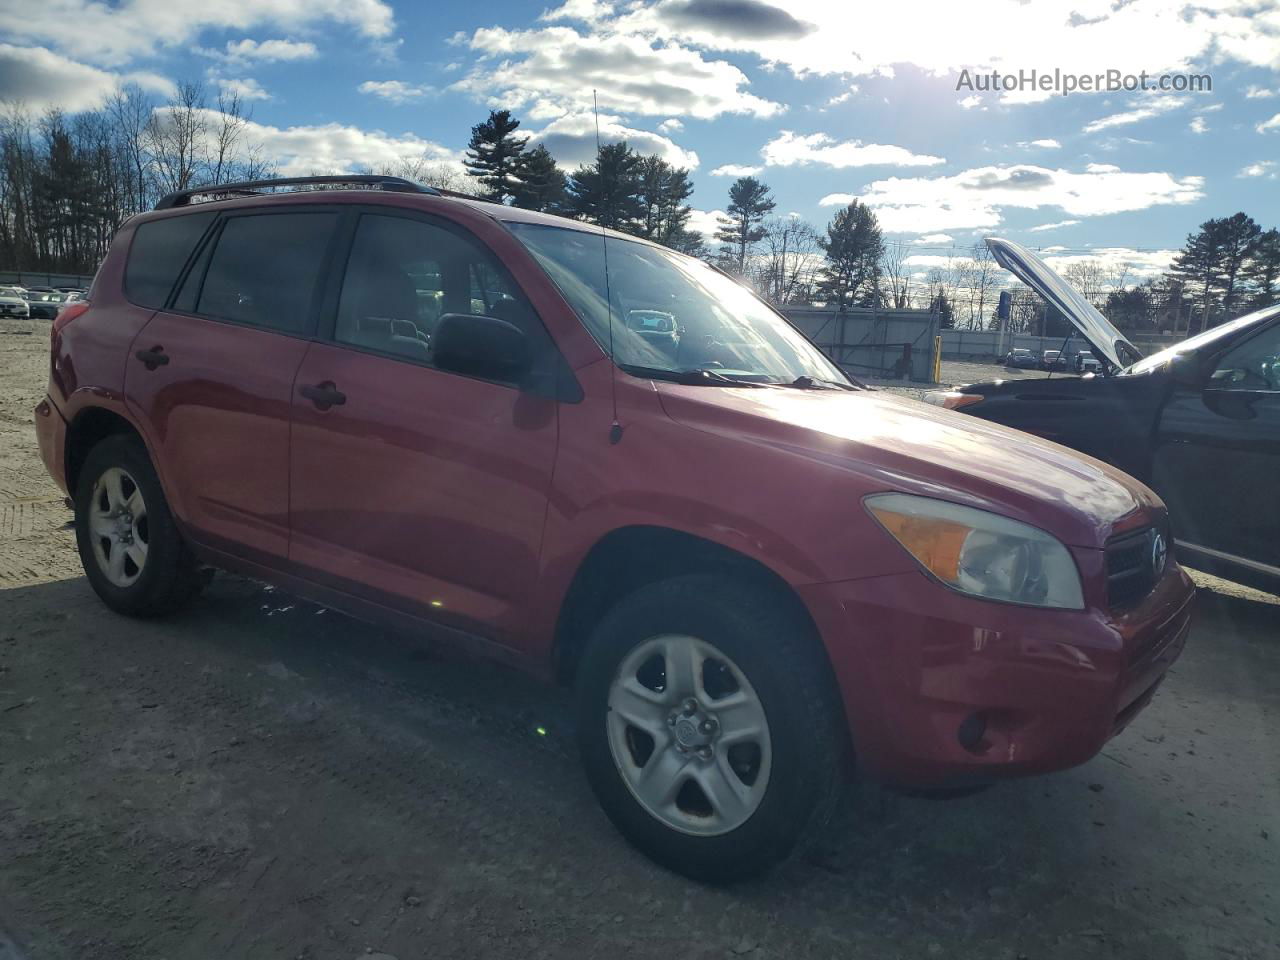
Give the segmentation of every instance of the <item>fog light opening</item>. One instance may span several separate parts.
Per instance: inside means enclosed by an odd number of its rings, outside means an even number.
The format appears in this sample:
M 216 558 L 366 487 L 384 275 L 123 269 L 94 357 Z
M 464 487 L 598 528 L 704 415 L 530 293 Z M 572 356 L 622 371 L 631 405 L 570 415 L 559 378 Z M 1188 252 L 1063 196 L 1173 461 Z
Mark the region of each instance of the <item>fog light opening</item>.
M 987 715 L 982 712 L 975 712 L 966 717 L 959 726 L 957 732 L 957 738 L 961 746 L 967 751 L 973 754 L 984 754 L 990 746 L 989 742 L 985 739 L 988 722 Z

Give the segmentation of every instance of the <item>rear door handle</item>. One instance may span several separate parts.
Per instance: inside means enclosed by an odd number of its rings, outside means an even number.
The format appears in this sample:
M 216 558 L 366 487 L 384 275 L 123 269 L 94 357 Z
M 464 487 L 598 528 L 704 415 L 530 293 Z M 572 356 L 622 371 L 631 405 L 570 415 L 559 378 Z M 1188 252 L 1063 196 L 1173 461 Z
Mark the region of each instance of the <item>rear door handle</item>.
M 166 365 L 170 362 L 170 358 L 166 354 L 161 346 L 156 346 L 148 350 L 139 350 L 135 352 L 135 357 L 142 362 L 148 370 L 154 370 L 160 366 Z
M 337 389 L 335 384 L 329 380 L 316 385 L 304 385 L 299 388 L 299 393 L 304 397 L 312 401 L 319 410 L 327 410 L 330 406 L 346 404 L 346 395 Z

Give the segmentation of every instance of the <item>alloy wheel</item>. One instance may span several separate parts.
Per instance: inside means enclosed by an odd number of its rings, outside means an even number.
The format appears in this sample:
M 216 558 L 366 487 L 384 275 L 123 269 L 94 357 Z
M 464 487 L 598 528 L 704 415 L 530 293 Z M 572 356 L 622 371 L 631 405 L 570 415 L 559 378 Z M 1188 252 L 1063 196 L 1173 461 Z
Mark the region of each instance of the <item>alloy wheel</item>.
M 131 474 L 118 466 L 104 470 L 95 483 L 90 500 L 88 522 L 94 556 L 103 574 L 112 585 L 122 588 L 130 587 L 142 573 L 147 559 L 149 536 L 146 505 L 140 488 Z
M 771 762 L 771 745 L 767 717 L 757 694 L 739 667 L 717 647 L 701 639 L 681 634 L 651 637 L 634 648 L 621 663 L 609 690 L 608 739 L 614 762 L 636 800 L 652 816 L 677 831 L 700 836 L 719 836 L 738 828 L 753 815 L 767 791 Z

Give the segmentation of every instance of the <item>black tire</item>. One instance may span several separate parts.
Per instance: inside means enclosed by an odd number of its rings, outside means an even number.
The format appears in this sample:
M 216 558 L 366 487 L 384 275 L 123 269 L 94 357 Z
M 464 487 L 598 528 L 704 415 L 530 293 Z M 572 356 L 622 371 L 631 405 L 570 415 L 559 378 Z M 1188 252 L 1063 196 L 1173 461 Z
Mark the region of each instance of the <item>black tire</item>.
M 838 802 L 851 760 L 844 720 L 833 677 L 813 628 L 758 586 L 711 575 L 690 575 L 646 585 L 617 603 L 598 624 L 583 654 L 577 677 L 577 722 L 580 747 L 587 776 L 602 807 L 619 831 L 645 855 L 666 868 L 702 882 L 723 883 L 755 877 L 819 838 Z M 671 634 L 686 635 L 707 641 L 730 657 L 751 684 L 765 713 L 772 746 L 772 769 L 759 804 L 744 823 L 727 833 L 701 837 L 678 831 L 650 813 L 636 798 L 615 761 L 608 736 L 609 688 L 628 654 L 650 638 Z
M 75 525 L 78 550 L 86 576 L 94 590 L 107 606 L 119 613 L 136 617 L 157 617 L 176 611 L 196 596 L 204 583 L 198 565 L 176 527 L 158 478 L 143 443 L 136 436 L 120 434 L 107 437 L 91 449 L 81 469 L 75 494 Z M 96 482 L 113 467 L 123 470 L 135 481 L 146 505 L 147 543 L 146 560 L 133 582 L 125 587 L 112 583 L 97 557 L 90 528 L 90 509 Z

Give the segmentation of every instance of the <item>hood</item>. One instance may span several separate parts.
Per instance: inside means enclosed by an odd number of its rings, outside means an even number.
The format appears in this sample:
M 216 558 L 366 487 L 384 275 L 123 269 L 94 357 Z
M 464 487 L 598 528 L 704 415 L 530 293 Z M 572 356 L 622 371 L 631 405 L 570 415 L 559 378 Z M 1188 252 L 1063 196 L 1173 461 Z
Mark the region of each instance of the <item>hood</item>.
M 1015 242 L 998 238 L 986 238 L 985 242 L 999 264 L 1036 292 L 1061 312 L 1102 358 L 1106 359 L 1114 370 L 1121 369 L 1141 359 L 1142 355 L 1085 297 L 1031 251 Z
M 850 496 L 860 497 L 873 492 L 898 491 L 946 499 L 994 512 L 1042 528 L 1070 545 L 1097 549 L 1105 542 L 1117 521 L 1140 510 L 1163 511 L 1158 498 L 1140 482 L 1101 462 L 1026 433 L 879 391 L 850 392 L 777 388 L 738 389 L 658 383 L 657 389 L 667 415 L 681 424 L 738 440 L 756 443 L 825 463 L 848 474 Z

